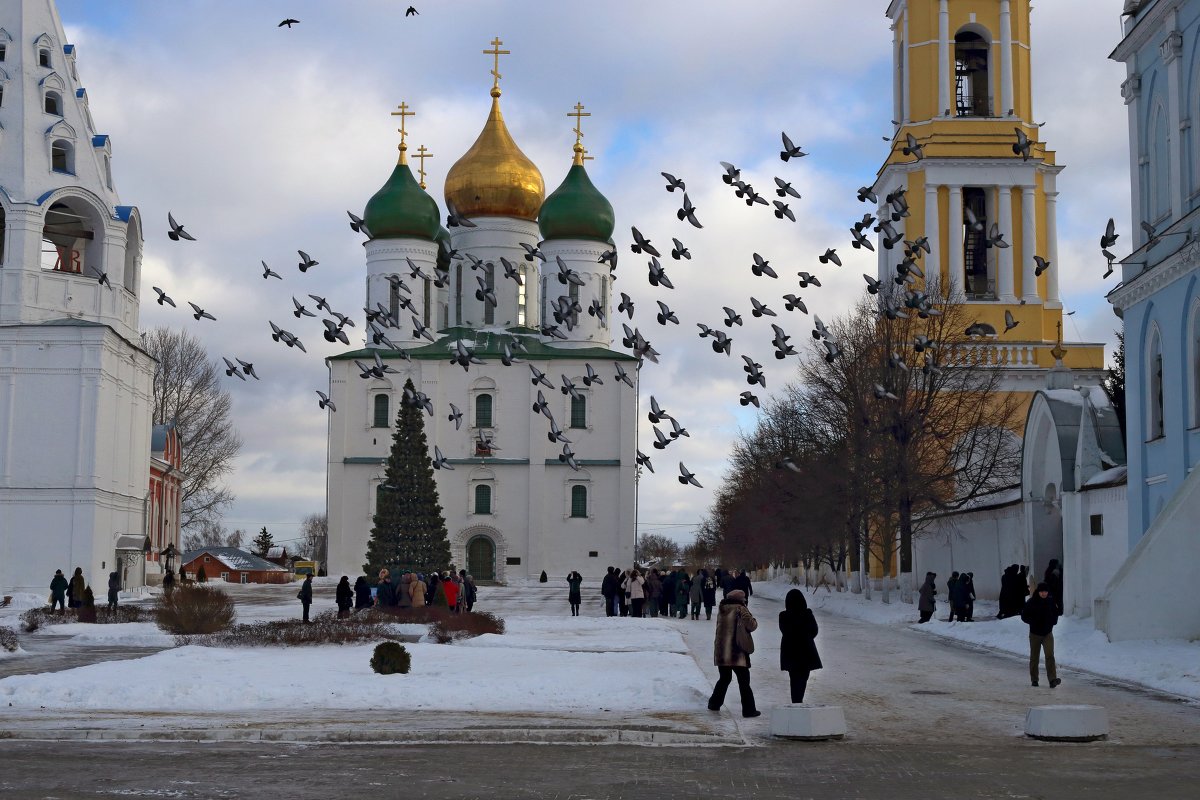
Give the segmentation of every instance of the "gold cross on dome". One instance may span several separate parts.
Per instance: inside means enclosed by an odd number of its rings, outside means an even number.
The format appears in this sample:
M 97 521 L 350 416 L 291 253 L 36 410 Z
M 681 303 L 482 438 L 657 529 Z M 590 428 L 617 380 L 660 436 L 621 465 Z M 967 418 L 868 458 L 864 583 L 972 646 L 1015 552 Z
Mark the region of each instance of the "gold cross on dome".
M 568 117 L 573 117 L 577 120 L 573 132 L 577 135 L 576 144 L 579 144 L 584 135 L 581 128 L 581 122 L 583 117 L 590 117 L 592 113 L 582 111 L 585 107 L 581 102 L 577 102 L 574 107 L 574 111 L 567 114 Z
M 1061 319 L 1057 323 L 1057 339 L 1056 346 L 1050 351 L 1052 356 L 1056 359 L 1056 361 L 1061 363 L 1067 352 L 1063 345 L 1063 336 L 1062 332 L 1063 326 Z
M 499 92 L 499 81 L 502 76 L 499 70 L 499 56 L 504 55 L 511 54 L 511 51 L 499 49 L 503 43 L 497 36 L 490 42 L 494 49 L 482 51 L 484 55 L 493 55 L 494 59 L 494 66 L 490 73 L 494 77 L 493 90 Z
M 426 182 L 425 184 L 426 173 L 424 165 L 425 159 L 433 157 L 432 153 L 428 151 L 425 145 L 421 145 L 416 152 L 416 156 L 419 161 L 419 167 L 418 171 L 419 177 L 419 184 L 421 189 L 426 189 Z
M 407 163 L 406 154 L 407 149 L 406 138 L 406 117 L 411 116 L 415 116 L 415 112 L 408 110 L 410 107 L 407 103 L 402 101 L 397 111 L 391 112 L 391 115 L 400 117 L 400 128 L 397 129 L 401 136 L 401 141 L 398 148 L 401 154 L 401 163 Z

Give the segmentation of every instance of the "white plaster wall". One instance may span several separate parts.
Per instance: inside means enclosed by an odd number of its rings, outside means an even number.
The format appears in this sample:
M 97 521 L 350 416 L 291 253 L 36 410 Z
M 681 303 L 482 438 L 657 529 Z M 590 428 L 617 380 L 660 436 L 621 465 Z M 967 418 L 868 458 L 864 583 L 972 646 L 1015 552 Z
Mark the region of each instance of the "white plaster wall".
M 1010 564 L 1029 564 L 1029 556 L 1025 545 L 1021 506 L 1013 505 L 997 509 L 988 509 L 940 518 L 913 541 L 914 573 L 921 582 L 926 572 L 936 572 L 940 600 L 945 600 L 945 582 L 953 571 L 973 572 L 977 599 L 998 599 L 1002 572 Z
M 543 266 L 542 284 L 546 303 L 543 324 L 555 324 L 550 306 L 560 296 L 569 296 L 569 287 L 558 280 L 557 257 L 561 257 L 568 267 L 578 272 L 585 284 L 579 288 L 579 303 L 582 309 L 577 325 L 569 332 L 563 324 L 560 329 L 570 340 L 557 342 L 557 346 L 609 346 L 612 340 L 612 320 L 607 316 L 613 290 L 611 273 L 607 264 L 599 262 L 599 256 L 610 248 L 606 243 L 582 240 L 555 240 L 542 242 L 542 251 L 548 259 Z M 599 299 L 607 314 L 603 321 L 587 313 L 593 299 Z
M 539 262 L 525 261 L 526 252 L 521 246 L 521 241 L 535 248 L 540 238 L 536 222 L 506 217 L 481 217 L 470 220 L 476 224 L 475 228 L 457 227 L 450 229 L 453 248 L 473 255 L 485 262 L 494 262 L 494 290 L 498 303 L 494 311 L 494 326 L 511 327 L 518 324 L 518 287 L 515 281 L 506 277 L 499 258 L 503 257 L 518 267 L 526 265 L 526 326 L 535 327 L 539 318 L 538 281 Z M 476 277 L 484 275 L 482 269 L 472 270 L 464 259 L 453 267 L 449 295 L 449 326 L 484 327 L 484 303 L 474 297 L 478 286 Z M 461 264 L 461 317 L 457 313 L 455 270 L 459 269 Z
M 440 327 L 440 320 L 436 300 L 437 288 L 432 285 L 436 270 L 437 246 L 434 242 L 411 239 L 379 239 L 368 241 L 365 245 L 367 264 L 367 307 L 375 310 L 380 303 L 385 310 L 390 308 L 390 276 L 398 276 L 411 291 L 400 293 L 411 300 L 414 312 L 400 307 L 395 321 L 399 327 L 384 329 L 389 339 L 403 346 L 427 342 L 413 335 L 412 316 L 422 319 L 424 310 L 425 281 L 418 277 L 413 279 L 409 259 L 431 279 L 430 318 L 427 324 L 435 331 Z M 368 332 L 367 337 L 368 346 L 374 347 Z

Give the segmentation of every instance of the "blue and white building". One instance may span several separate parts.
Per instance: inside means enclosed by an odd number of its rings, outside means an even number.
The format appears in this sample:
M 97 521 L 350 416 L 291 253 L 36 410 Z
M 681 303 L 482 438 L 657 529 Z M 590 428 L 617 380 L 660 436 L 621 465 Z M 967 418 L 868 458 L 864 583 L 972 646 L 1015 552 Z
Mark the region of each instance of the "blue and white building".
M 1127 0 L 1124 9 L 1124 37 L 1111 56 L 1128 67 L 1122 93 L 1128 107 L 1133 220 L 1131 254 L 1121 262 L 1122 281 L 1108 296 L 1125 326 L 1128 482 L 1128 557 L 1111 581 L 1097 609 L 1097 623 L 1111 639 L 1200 637 L 1200 608 L 1193 591 L 1194 566 L 1200 562 L 1200 476 L 1192 473 L 1200 457 L 1200 0 Z

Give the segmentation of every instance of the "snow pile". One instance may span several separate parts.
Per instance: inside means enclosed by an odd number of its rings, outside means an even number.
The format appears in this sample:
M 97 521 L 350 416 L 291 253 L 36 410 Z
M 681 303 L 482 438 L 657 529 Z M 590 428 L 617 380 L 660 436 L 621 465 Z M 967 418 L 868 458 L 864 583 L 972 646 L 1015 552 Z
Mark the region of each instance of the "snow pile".
M 0 610 L 0 616 L 18 615 L 22 612 L 29 609 L 47 606 L 49 605 L 48 601 L 49 591 L 44 594 L 32 593 L 18 593 L 13 595 L 9 605 Z
M 174 637 L 161 631 L 154 622 L 138 623 L 101 624 L 79 623 L 68 623 L 43 626 L 32 635 L 70 636 L 69 644 L 139 647 L 174 647 Z
M 531 629 L 523 634 L 530 649 L 493 646 L 471 647 L 429 644 L 406 644 L 413 658 L 409 675 L 379 676 L 368 665 L 374 645 L 282 648 L 209 648 L 192 646 L 168 650 L 141 659 L 101 663 L 52 674 L 13 676 L 0 681 L 0 704 L 24 709 L 95 710 L 151 711 L 169 707 L 178 711 L 249 711 L 302 706 L 312 709 L 375 709 L 504 712 L 565 712 L 694 710 L 708 696 L 709 684 L 691 657 L 677 652 L 570 652 L 558 650 Z M 678 634 L 673 648 L 683 649 Z
M 524 650 L 554 650 L 574 652 L 636 652 L 685 653 L 686 649 L 680 634 L 665 620 L 645 619 L 633 624 L 628 618 L 614 617 L 576 617 L 565 623 L 563 617 L 531 616 L 506 619 L 506 633 L 502 635 L 488 634 L 459 642 L 459 646 L 476 647 L 518 648 Z

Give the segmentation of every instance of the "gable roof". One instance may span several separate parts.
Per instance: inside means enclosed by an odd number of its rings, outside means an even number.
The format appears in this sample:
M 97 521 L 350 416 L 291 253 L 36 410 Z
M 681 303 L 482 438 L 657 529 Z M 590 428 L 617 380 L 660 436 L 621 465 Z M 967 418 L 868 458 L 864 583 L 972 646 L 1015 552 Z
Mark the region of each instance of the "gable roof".
M 184 553 L 182 557 L 181 563 L 186 564 L 190 563 L 200 556 L 206 554 L 216 559 L 231 570 L 242 571 L 264 571 L 285 572 L 283 568 L 260 557 L 236 547 L 214 547 L 201 548 Z

